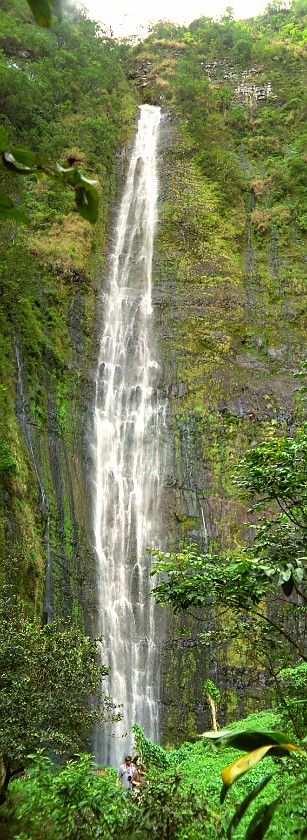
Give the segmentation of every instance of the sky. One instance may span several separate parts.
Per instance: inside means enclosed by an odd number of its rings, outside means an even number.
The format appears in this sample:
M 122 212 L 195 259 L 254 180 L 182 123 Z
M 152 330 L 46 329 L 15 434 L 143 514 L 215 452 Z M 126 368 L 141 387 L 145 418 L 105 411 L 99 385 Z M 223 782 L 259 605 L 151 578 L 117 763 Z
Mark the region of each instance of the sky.
M 84 0 L 91 18 L 97 21 L 101 21 L 108 29 L 111 25 L 115 37 L 126 37 L 134 35 L 140 36 L 145 35 L 148 22 L 155 22 L 161 19 L 169 20 L 180 23 L 189 23 L 196 18 L 202 15 L 216 19 L 225 11 L 226 6 L 232 5 L 235 19 L 245 19 L 261 13 L 267 4 L 267 0 L 214 0 L 176 0 L 110 0 Z

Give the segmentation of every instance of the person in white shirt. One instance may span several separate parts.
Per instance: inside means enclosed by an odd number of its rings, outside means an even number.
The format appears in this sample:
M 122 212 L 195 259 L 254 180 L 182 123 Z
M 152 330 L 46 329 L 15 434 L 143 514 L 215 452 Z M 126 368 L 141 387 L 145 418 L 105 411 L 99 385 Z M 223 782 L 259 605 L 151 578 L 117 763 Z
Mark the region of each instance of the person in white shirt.
M 118 773 L 116 779 L 116 786 L 118 787 L 120 781 L 122 786 L 122 787 L 130 790 L 133 788 L 132 783 L 132 777 L 136 770 L 135 766 L 132 762 L 132 756 L 128 755 L 124 757 L 124 762 L 119 768 Z

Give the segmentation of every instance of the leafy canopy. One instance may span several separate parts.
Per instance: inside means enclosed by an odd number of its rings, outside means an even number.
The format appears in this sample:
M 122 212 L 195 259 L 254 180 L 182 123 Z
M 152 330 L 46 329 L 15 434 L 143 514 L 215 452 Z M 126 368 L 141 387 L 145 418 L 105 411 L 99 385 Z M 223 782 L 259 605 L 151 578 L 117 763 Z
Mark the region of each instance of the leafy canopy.
M 7 133 L 0 125 L 0 143 L 1 165 L 12 174 L 27 175 L 35 174 L 39 177 L 46 175 L 52 180 L 60 183 L 64 186 L 68 185 L 74 188 L 77 208 L 83 218 L 93 223 L 97 221 L 99 199 L 98 194 L 94 187 L 96 181 L 87 179 L 73 166 L 62 166 L 58 163 L 52 164 L 46 155 L 40 155 L 27 149 L 10 147 Z M 5 218 L 25 223 L 28 221 L 26 215 L 17 209 L 9 195 L 5 191 L 0 191 L 0 215 Z
M 175 613 L 196 609 L 204 611 L 215 609 L 215 628 L 206 640 L 206 634 L 201 634 L 200 644 L 209 644 L 213 634 L 226 642 L 231 639 L 250 654 L 252 663 L 256 662 L 270 674 L 281 705 L 299 738 L 304 733 L 306 716 L 302 704 L 296 716 L 296 701 L 301 699 L 299 690 L 293 689 L 289 695 L 281 670 L 307 661 L 307 604 L 306 585 L 307 531 L 307 426 L 305 422 L 292 436 L 275 434 L 258 447 L 247 451 L 237 468 L 234 480 L 243 496 L 253 503 L 248 513 L 254 515 L 265 508 L 265 513 L 252 528 L 254 539 L 251 545 L 225 557 L 220 554 L 200 554 L 196 545 L 182 548 L 179 552 L 169 553 L 156 550 L 150 552 L 157 558 L 152 574 L 159 575 L 159 581 L 152 592 L 159 603 L 170 606 Z
M 68 162 L 63 166 L 58 163 L 53 164 L 46 155 L 40 155 L 25 148 L 14 148 L 10 146 L 9 139 L 4 127 L 0 126 L 0 166 L 13 175 L 36 175 L 41 178 L 43 174 L 54 181 L 60 182 L 64 186 L 71 186 L 75 192 L 75 200 L 78 211 L 83 218 L 92 223 L 96 222 L 98 217 L 99 195 L 95 187 L 97 181 L 86 179 L 75 166 L 70 166 Z M 65 0 L 27 0 L 35 20 L 40 27 L 50 27 L 52 20 L 52 12 L 56 13 L 59 20 L 62 20 Z M 0 190 L 0 217 L 22 223 L 28 223 L 28 217 L 16 207 L 11 197 L 7 192 Z
M 10 597 L 4 592 L 0 599 L 0 754 L 5 768 L 4 793 L 12 775 L 24 767 L 28 754 L 41 747 L 65 755 L 76 752 L 83 747 L 94 724 L 102 724 L 107 720 L 115 720 L 119 717 L 109 697 L 101 697 L 101 681 L 108 670 L 98 664 L 98 648 L 96 640 L 92 640 L 71 623 L 59 631 L 55 623 L 40 628 L 26 616 L 16 598 Z
M 200 555 L 195 544 L 174 554 L 155 551 L 151 553 L 158 558 L 152 574 L 165 574 L 154 590 L 155 598 L 161 603 L 170 604 L 175 612 L 187 609 L 191 606 L 203 607 L 211 600 L 223 602 L 236 611 L 254 611 L 266 595 L 276 592 L 276 587 L 282 585 L 286 596 L 295 591 L 307 603 L 301 587 L 306 578 L 307 536 L 307 424 L 305 423 L 295 431 L 294 437 L 276 435 L 256 448 L 247 451 L 237 468 L 233 481 L 240 489 L 243 497 L 253 501 L 249 514 L 266 508 L 266 515 L 253 527 L 254 543 L 238 554 L 224 558 L 219 555 Z

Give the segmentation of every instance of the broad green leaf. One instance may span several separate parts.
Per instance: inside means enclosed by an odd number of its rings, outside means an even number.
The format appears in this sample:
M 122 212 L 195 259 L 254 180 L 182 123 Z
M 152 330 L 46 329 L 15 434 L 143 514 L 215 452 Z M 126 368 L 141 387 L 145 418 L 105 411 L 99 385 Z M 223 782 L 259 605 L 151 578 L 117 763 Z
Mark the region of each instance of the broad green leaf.
M 57 163 L 53 169 L 48 164 L 48 160 L 45 156 L 41 157 L 27 149 L 11 148 L 3 152 L 2 156 L 2 160 L 6 167 L 19 174 L 27 174 L 34 173 L 40 178 L 44 173 L 48 177 L 56 181 L 61 181 L 72 186 L 75 190 L 75 198 L 77 207 L 79 212 L 83 218 L 92 223 L 96 222 L 98 217 L 99 195 L 94 186 L 98 181 L 87 179 L 74 167 L 64 167 Z M 12 207 L 5 206 L 1 215 L 10 218 L 14 218 L 19 221 L 28 222 L 25 216 Z
M 66 177 L 67 177 L 72 173 L 74 173 L 78 171 L 74 168 L 76 167 L 65 167 L 58 163 L 58 162 L 55 164 L 55 168 L 57 172 Z
M 15 221 L 26 224 L 30 222 L 26 215 L 17 209 L 14 205 L 12 200 L 8 194 L 0 190 L 0 217 Z
M 96 179 L 89 179 L 85 178 L 81 173 L 80 179 L 81 177 L 81 182 L 85 184 L 85 185 L 94 186 L 98 183 Z
M 95 180 L 86 179 L 75 167 L 63 167 L 61 164 L 57 163 L 55 168 L 64 181 L 74 187 L 76 204 L 79 212 L 83 218 L 92 223 L 96 223 L 98 216 L 99 197 L 98 192 L 94 189 L 94 185 L 98 182 Z
M 304 568 L 301 566 L 300 566 L 293 570 L 293 577 L 295 581 L 295 582 L 300 583 L 303 581 L 304 577 Z M 304 557 L 300 558 L 305 561 L 306 561 L 306 558 Z
M 4 152 L 7 148 L 8 144 L 8 136 L 5 130 L 1 125 L 0 127 L 0 152 Z
M 92 186 L 84 185 L 85 186 L 80 186 L 75 189 L 75 198 L 78 210 L 82 217 L 92 223 L 96 223 L 98 216 L 98 211 L 99 197 L 97 191 Z
M 77 187 L 84 185 L 87 186 L 95 186 L 97 183 L 97 181 L 88 179 L 83 176 L 76 167 L 66 167 L 56 162 L 55 169 L 60 173 L 64 180 L 69 182 L 72 186 Z
M 31 151 L 27 149 L 11 147 L 10 151 L 16 161 L 24 166 L 29 167 L 33 167 L 37 165 L 37 157 L 36 153 Z
M 204 737 L 209 738 L 213 740 L 220 740 L 225 737 L 226 738 L 233 735 L 233 730 L 221 730 L 217 731 L 215 730 L 211 730 L 203 733 L 198 737 Z M 238 732 L 243 732 L 243 730 L 238 730 Z
M 52 16 L 50 3 L 46 0 L 27 0 L 29 6 L 36 21 L 39 26 L 44 27 L 49 27 L 51 24 Z
M 203 737 L 209 738 L 214 741 L 216 747 L 225 747 L 231 746 L 238 749 L 246 751 L 251 751 L 266 745 L 278 745 L 289 744 L 289 735 L 276 731 L 240 730 L 223 730 L 219 731 L 210 731 L 203 733 Z
M 223 782 L 226 787 L 230 787 L 233 783 L 259 762 L 267 753 L 274 746 L 271 744 L 262 747 L 247 754 L 236 760 L 222 770 L 222 775 Z
M 227 832 L 227 837 L 231 838 L 250 804 L 264 788 L 275 774 L 274 771 L 264 778 L 257 787 L 252 790 L 244 799 L 238 807 L 228 827 Z M 228 788 L 226 788 L 227 793 Z
M 12 169 L 16 171 L 20 174 L 28 174 L 33 173 L 37 170 L 31 166 L 25 166 L 18 161 L 13 154 L 11 150 L 8 150 L 3 153 L 3 161 L 6 167 L 12 170 Z
M 284 744 L 282 745 L 270 744 L 259 748 L 243 756 L 226 767 L 223 770 L 221 775 L 225 786 L 229 787 L 238 779 L 258 763 L 270 750 L 273 755 L 282 755 L 288 751 L 294 751 L 298 752 L 307 758 L 307 754 L 294 745 L 292 744 Z
M 263 840 L 264 837 L 270 824 L 276 808 L 280 800 L 279 798 L 268 805 L 264 804 L 260 807 L 254 816 L 249 826 L 245 835 L 245 840 Z
M 267 804 L 263 803 L 253 817 L 249 825 L 245 835 L 244 840 L 258 840 L 258 826 L 267 809 Z
M 220 804 L 223 804 L 224 801 L 228 792 L 229 788 L 229 787 L 223 784 L 223 786 L 221 790 L 220 797 Z

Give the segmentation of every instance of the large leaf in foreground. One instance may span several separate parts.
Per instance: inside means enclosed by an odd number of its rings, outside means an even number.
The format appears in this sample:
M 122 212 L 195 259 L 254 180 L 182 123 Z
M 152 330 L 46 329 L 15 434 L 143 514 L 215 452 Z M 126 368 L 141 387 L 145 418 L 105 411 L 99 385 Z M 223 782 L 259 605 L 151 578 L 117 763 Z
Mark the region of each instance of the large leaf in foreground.
M 226 767 L 222 772 L 222 777 L 224 785 L 228 788 L 243 775 L 259 763 L 265 756 L 269 752 L 274 755 L 284 755 L 290 751 L 296 751 L 305 756 L 304 752 L 294 745 L 292 744 L 286 744 L 276 747 L 275 743 L 264 746 L 245 755 L 236 760 Z
M 57 15 L 59 21 L 61 21 L 63 16 L 62 0 L 27 0 L 29 6 L 36 22 L 39 26 L 45 28 L 50 27 L 52 20 L 52 11 Z
M 39 26 L 44 27 L 48 27 L 51 25 L 52 17 L 51 6 L 48 0 L 27 0 L 28 4 L 30 7 L 35 20 Z
M 274 814 L 276 808 L 281 798 L 278 798 L 269 804 L 262 804 L 251 821 L 246 832 L 244 840 L 263 840 Z
M 75 200 L 78 211 L 83 218 L 92 223 L 97 222 L 99 206 L 99 194 L 95 188 L 96 181 L 85 178 L 76 167 L 64 166 L 58 163 L 54 164 L 49 161 L 46 155 L 40 155 L 27 149 L 11 147 L 8 146 L 8 138 L 6 132 L 0 128 L 0 164 L 12 174 L 25 175 L 34 174 L 39 178 L 45 175 L 54 181 L 67 185 L 73 188 L 75 192 Z M 22 222 L 28 222 L 26 216 L 15 208 L 11 199 L 6 193 L 1 193 L 0 206 L 0 216 Z
M 27 216 L 16 208 L 12 200 L 8 194 L 0 190 L 0 217 L 5 218 L 12 221 L 16 221 L 25 224 L 29 222 Z
M 268 745 L 278 747 L 289 743 L 289 735 L 276 731 L 248 730 L 222 730 L 220 731 L 210 731 L 203 733 L 202 737 L 207 738 L 214 742 L 214 746 L 219 748 L 224 747 L 231 747 L 241 750 L 252 751 Z
M 258 786 L 251 791 L 249 793 L 244 799 L 241 803 L 236 810 L 234 815 L 228 827 L 227 832 L 227 838 L 231 839 L 236 829 L 244 815 L 247 809 L 251 803 L 264 788 L 275 774 L 276 773 L 271 773 L 262 780 Z

